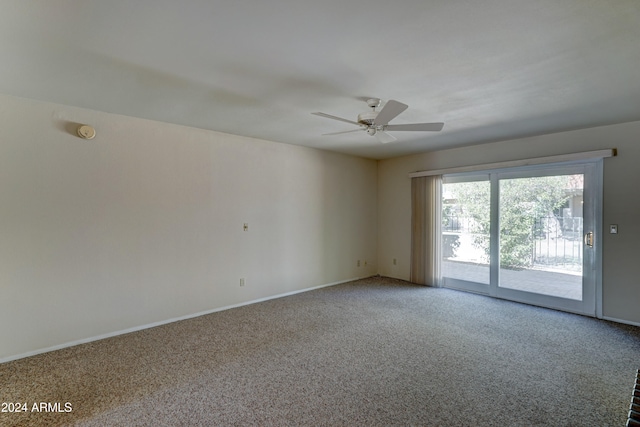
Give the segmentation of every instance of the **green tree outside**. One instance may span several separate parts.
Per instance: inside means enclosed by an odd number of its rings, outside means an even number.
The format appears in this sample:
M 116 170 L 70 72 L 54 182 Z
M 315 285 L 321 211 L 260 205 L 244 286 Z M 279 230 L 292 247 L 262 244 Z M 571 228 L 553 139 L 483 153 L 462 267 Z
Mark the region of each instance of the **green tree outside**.
M 533 265 L 533 248 L 536 230 L 535 224 L 540 218 L 553 216 L 555 211 L 564 206 L 569 197 L 566 191 L 569 187 L 571 175 L 542 177 L 509 179 L 500 180 L 500 236 L 501 240 L 500 265 L 504 268 L 527 268 Z M 473 219 L 474 229 L 474 245 L 484 250 L 488 259 L 489 255 L 490 211 L 488 205 L 490 186 L 485 182 L 468 182 L 455 184 L 454 197 L 457 205 L 462 207 L 461 215 Z

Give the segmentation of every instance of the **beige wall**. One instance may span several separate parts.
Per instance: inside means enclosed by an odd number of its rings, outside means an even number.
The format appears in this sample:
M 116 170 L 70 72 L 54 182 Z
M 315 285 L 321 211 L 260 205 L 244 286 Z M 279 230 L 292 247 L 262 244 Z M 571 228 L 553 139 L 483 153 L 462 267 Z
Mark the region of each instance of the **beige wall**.
M 603 310 L 606 317 L 640 324 L 640 289 L 637 271 L 640 201 L 633 186 L 640 181 L 640 122 L 603 127 L 417 155 L 378 162 L 311 149 L 0 95 L 0 324 L 4 325 L 0 346 L 0 361 L 198 313 L 378 273 L 408 280 L 410 243 L 410 171 L 416 171 L 616 147 L 620 156 L 605 160 L 604 224 L 618 223 L 620 235 L 604 235 Z M 99 132 L 95 140 L 85 141 L 73 135 L 76 122 L 92 124 Z M 249 223 L 249 232 L 242 232 L 242 224 Z M 240 277 L 247 279 L 244 288 L 239 286 Z
M 377 162 L 317 150 L 0 95 L 0 325 L 4 325 L 0 345 L 0 361 L 62 345 L 253 300 L 375 274 L 377 255 Z M 87 123 L 98 129 L 96 139 L 87 142 L 73 135 L 75 123 Z M 247 279 L 244 288 L 239 286 L 240 277 Z M 243 232 L 243 223 L 249 223 L 249 232 Z
M 640 324 L 640 281 L 638 271 L 640 248 L 637 241 L 640 234 L 640 200 L 636 187 L 640 179 L 640 121 L 623 124 L 599 127 L 542 136 L 428 153 L 387 160 L 379 162 L 378 177 L 378 222 L 378 271 L 382 275 L 405 279 L 409 279 L 410 235 L 410 180 L 407 174 L 414 171 L 454 167 L 609 148 L 618 148 L 618 156 L 604 160 L 604 178 L 603 223 L 605 227 L 603 238 L 603 313 L 605 317 L 631 323 Z M 608 224 L 619 224 L 619 235 L 608 234 Z M 395 257 L 398 264 L 392 264 Z

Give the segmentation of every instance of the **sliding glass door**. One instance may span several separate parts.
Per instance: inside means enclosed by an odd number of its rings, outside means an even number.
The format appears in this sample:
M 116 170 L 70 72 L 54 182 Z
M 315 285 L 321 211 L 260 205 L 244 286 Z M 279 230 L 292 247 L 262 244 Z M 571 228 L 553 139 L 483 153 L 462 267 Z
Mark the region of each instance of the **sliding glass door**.
M 503 170 L 474 176 L 457 175 L 445 176 L 443 180 L 442 222 L 442 266 L 444 286 L 542 306 L 591 315 L 596 315 L 596 256 L 599 243 L 598 214 L 600 181 L 597 176 L 598 165 L 594 163 L 585 164 Z
M 442 275 L 446 286 L 458 289 L 482 293 L 489 293 L 490 275 L 490 219 L 491 207 L 490 203 L 491 187 L 489 173 L 484 175 L 444 177 L 442 189 L 442 243 L 441 247 L 442 255 Z

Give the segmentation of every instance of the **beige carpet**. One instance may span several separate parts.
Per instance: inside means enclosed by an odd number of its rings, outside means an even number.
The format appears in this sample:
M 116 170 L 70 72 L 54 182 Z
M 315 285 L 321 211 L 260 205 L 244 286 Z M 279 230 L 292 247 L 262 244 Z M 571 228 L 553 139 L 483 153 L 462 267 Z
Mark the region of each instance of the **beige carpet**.
M 640 329 L 598 320 L 444 289 L 426 288 L 391 279 L 371 278 L 217 313 L 0 365 L 0 401 L 28 403 L 28 412 L 0 413 L 1 426 L 50 426 L 59 425 L 114 426 L 308 425 L 312 426 L 353 425 L 496 426 L 621 426 L 625 424 L 635 372 L 640 364 Z M 71 412 L 32 412 L 34 402 L 52 403 L 50 409 L 65 410 L 64 403 L 71 404 Z

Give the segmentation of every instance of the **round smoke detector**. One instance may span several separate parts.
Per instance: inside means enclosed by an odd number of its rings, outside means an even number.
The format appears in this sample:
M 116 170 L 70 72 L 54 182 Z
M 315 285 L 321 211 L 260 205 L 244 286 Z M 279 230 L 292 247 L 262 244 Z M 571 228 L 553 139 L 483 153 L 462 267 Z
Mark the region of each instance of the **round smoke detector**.
M 96 133 L 95 129 L 93 127 L 86 125 L 82 125 L 77 128 L 77 132 L 78 136 L 84 139 L 92 139 L 95 137 Z

